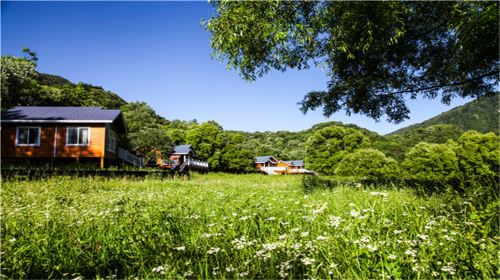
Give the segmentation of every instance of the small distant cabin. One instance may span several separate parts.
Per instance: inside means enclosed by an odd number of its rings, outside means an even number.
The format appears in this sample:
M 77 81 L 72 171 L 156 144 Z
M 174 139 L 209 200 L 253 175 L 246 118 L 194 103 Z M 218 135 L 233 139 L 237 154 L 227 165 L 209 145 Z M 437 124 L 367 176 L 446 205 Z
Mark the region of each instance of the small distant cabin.
M 296 160 L 284 161 L 278 160 L 271 156 L 258 156 L 255 161 L 256 167 L 259 171 L 269 175 L 284 174 L 314 174 L 314 172 L 309 170 L 305 169 L 303 160 Z
M 304 161 L 302 160 L 292 160 L 290 161 L 280 161 L 278 164 L 278 166 L 285 166 L 289 168 L 291 170 L 299 170 L 304 169 Z
M 279 161 L 275 158 L 272 156 L 257 156 L 255 162 L 257 170 L 263 167 L 274 167 L 278 165 Z
M 160 167 L 167 169 L 171 169 L 172 171 L 176 171 L 183 172 L 188 170 L 207 171 L 209 166 L 207 161 L 206 161 L 197 155 L 195 149 L 190 145 L 177 145 L 174 149 L 169 158 L 169 160 L 160 160 Z
M 2 164 L 19 161 L 30 163 L 39 163 L 52 164 L 56 162 L 71 163 L 89 162 L 96 163 L 102 168 L 114 163 L 125 162 L 139 167 L 143 167 L 143 159 L 119 147 L 119 139 L 127 133 L 126 125 L 121 111 L 105 109 L 98 107 L 56 107 L 18 106 L 1 113 L 1 154 Z

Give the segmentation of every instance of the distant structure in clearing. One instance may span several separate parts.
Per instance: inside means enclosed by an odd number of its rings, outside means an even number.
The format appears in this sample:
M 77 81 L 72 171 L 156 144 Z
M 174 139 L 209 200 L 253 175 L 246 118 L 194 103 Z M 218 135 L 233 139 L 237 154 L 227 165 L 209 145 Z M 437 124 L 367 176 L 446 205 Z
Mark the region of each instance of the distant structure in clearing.
M 177 145 L 174 149 L 168 160 L 162 159 L 161 158 L 157 160 L 157 165 L 164 169 L 169 169 L 173 171 L 183 172 L 189 170 L 194 170 L 204 172 L 208 171 L 209 164 L 203 159 L 197 155 L 192 145 Z
M 278 160 L 272 156 L 256 156 L 255 163 L 256 167 L 259 171 L 269 175 L 286 174 L 309 174 L 311 175 L 315 172 L 305 169 L 303 160 L 298 160 L 284 161 Z

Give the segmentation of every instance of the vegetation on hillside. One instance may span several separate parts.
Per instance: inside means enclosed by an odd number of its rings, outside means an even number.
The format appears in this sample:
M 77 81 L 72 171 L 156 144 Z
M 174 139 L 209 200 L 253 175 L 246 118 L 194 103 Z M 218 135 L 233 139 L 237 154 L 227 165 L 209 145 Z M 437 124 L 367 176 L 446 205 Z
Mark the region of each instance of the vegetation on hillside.
M 456 126 L 464 131 L 471 130 L 475 130 L 483 133 L 492 132 L 499 133 L 500 123 L 500 116 L 499 112 L 500 104 L 500 93 L 496 93 L 488 96 L 481 97 L 466 104 L 452 109 L 429 119 L 421 123 L 411 125 L 393 132 L 390 134 L 402 134 L 411 130 L 427 127 L 438 124 L 447 124 Z
M 124 100 L 116 94 L 105 90 L 101 87 L 91 85 L 83 83 L 74 84 L 63 78 L 58 76 L 40 73 L 36 71 L 36 63 L 38 59 L 35 53 L 28 49 L 24 49 L 26 56 L 25 58 L 10 56 L 1 56 L 1 78 L 2 82 L 1 91 L 1 109 L 3 110 L 17 106 L 99 106 L 111 109 L 117 109 L 126 104 Z

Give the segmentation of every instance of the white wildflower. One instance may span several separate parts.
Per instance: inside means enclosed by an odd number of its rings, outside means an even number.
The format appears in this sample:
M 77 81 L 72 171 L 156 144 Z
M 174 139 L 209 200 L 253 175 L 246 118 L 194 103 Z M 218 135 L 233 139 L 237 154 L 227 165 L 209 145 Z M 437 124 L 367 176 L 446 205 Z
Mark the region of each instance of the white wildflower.
M 322 213 L 327 208 L 327 204 L 326 202 L 324 203 L 317 209 L 312 210 L 312 214 L 315 215 Z
M 358 217 L 360 213 L 360 212 L 357 211 L 353 209 L 353 210 L 350 211 L 350 215 L 353 217 Z
M 264 250 L 270 251 L 274 250 L 280 246 L 282 244 L 278 243 L 265 243 L 267 244 L 263 244 L 263 246 L 262 246 Z
M 376 245 L 368 244 L 367 243 L 366 247 L 370 252 L 374 252 L 378 250 L 378 247 Z
M 342 220 L 342 218 L 341 217 L 333 216 L 329 216 L 329 220 L 328 225 L 334 227 L 338 228 L 340 224 Z
M 388 193 L 382 192 L 377 192 L 374 191 L 369 193 L 371 196 L 376 196 L 387 197 L 388 195 Z
M 388 259 L 393 260 L 397 259 L 397 255 L 394 254 L 390 254 L 388 257 Z
M 237 275 L 240 277 L 244 277 L 248 275 L 249 275 L 249 271 L 244 271 L 246 272 L 242 272 Z
M 327 240 L 329 238 L 326 236 L 318 235 L 320 236 L 317 236 L 316 240 L 323 241 L 323 240 Z
M 172 249 L 179 251 L 185 251 L 186 247 L 184 246 L 178 246 L 180 247 L 175 247 Z
M 385 218 L 383 222 L 384 226 L 387 227 L 392 227 L 394 224 L 392 220 Z
M 449 241 L 456 242 L 454 241 L 456 240 L 451 237 L 447 235 L 443 235 L 443 238 L 447 240 L 448 241 Z
M 411 257 L 415 257 L 416 255 L 416 251 L 411 249 L 409 249 L 405 251 L 405 254 L 411 256 Z
M 423 240 L 426 240 L 429 236 L 428 235 L 418 234 L 417 233 L 417 237 Z
M 196 214 L 191 214 L 193 215 L 189 216 L 189 219 L 191 219 L 195 220 L 200 218 L 200 216 Z
M 255 255 L 256 258 L 261 258 L 259 259 L 266 260 L 268 259 L 272 256 L 267 252 L 269 251 L 264 250 L 260 250 L 256 252 Z
M 454 275 L 455 274 L 455 270 L 453 262 L 452 264 L 450 261 L 447 265 L 442 267 L 440 271 L 447 272 L 451 275 Z
M 310 258 L 306 257 L 301 260 L 304 265 L 308 266 L 313 264 L 316 260 L 314 258 Z
M 211 247 L 207 252 L 207 254 L 215 254 L 221 251 L 221 249 L 217 247 Z
M 152 272 L 158 273 L 162 275 L 166 274 L 165 273 L 165 270 L 163 266 L 161 266 L 161 265 L 157 267 L 152 269 Z

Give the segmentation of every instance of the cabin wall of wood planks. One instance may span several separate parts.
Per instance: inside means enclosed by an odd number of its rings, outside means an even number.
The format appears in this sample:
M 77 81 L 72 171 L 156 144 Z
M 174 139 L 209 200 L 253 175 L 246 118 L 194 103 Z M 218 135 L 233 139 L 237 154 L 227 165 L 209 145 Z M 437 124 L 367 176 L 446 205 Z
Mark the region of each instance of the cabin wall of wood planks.
M 105 156 L 106 144 L 106 126 L 102 124 L 55 125 L 42 125 L 38 124 L 28 125 L 12 125 L 7 126 L 3 123 L 2 128 L 1 139 L 2 143 L 1 146 L 2 158 L 24 158 L 28 157 L 39 158 L 68 157 L 72 158 L 83 157 L 93 157 L 97 158 Z M 40 141 L 39 146 L 16 146 L 16 127 L 40 127 Z M 84 146 L 66 145 L 66 135 L 68 127 L 90 127 L 90 132 L 89 145 Z

